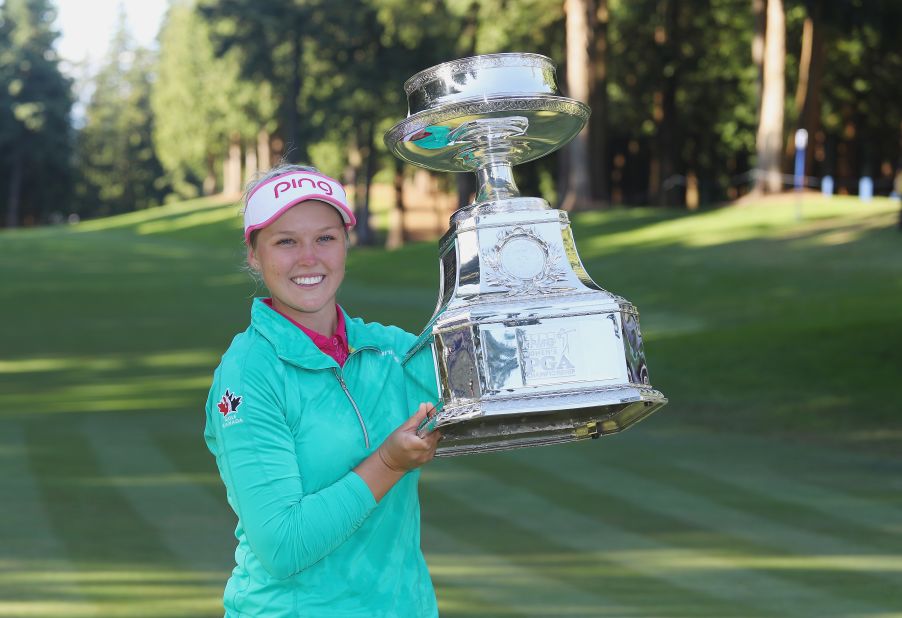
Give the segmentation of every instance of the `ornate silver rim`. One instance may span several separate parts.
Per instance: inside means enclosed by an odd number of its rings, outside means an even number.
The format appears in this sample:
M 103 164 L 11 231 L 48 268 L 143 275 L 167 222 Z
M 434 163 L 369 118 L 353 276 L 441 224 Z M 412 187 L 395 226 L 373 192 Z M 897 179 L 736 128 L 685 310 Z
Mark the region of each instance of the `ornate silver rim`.
M 442 72 L 458 73 L 477 68 L 493 68 L 515 66 L 529 66 L 554 69 L 553 61 L 545 55 L 531 53 L 499 53 L 495 54 L 488 54 L 458 59 L 433 66 L 417 73 L 407 80 L 404 85 L 405 94 L 409 95 L 426 84 L 439 78 Z
M 605 393 L 630 388 L 638 392 L 639 397 L 634 400 L 635 402 L 668 403 L 668 399 L 661 392 L 646 384 L 627 383 L 629 384 L 606 387 L 598 387 L 579 392 L 582 394 L 594 394 Z M 484 417 L 479 404 L 466 403 L 451 407 L 446 407 L 436 415 L 436 428 L 461 421 Z M 535 394 L 521 394 L 512 399 L 531 401 L 556 398 L 562 394 L 568 394 L 568 391 L 556 391 L 547 393 Z
M 429 126 L 459 117 L 480 115 L 484 117 L 486 113 L 507 112 L 549 111 L 556 112 L 579 118 L 584 122 L 588 120 L 591 108 L 579 101 L 555 95 L 536 95 L 525 97 L 512 97 L 501 95 L 493 97 L 480 97 L 433 109 L 421 111 L 396 124 L 385 135 L 385 142 L 389 149 L 396 152 L 395 147 L 405 136 L 415 133 Z

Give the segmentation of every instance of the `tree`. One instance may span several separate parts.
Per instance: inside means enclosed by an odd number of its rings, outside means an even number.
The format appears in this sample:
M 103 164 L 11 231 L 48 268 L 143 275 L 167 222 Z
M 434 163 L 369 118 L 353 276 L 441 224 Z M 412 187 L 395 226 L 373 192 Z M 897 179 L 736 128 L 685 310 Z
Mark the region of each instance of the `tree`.
M 13 228 L 21 222 L 41 222 L 53 210 L 65 210 L 71 186 L 71 136 L 68 126 L 68 117 L 72 103 L 71 84 L 59 71 L 59 60 L 52 45 L 59 34 L 51 28 L 56 15 L 48 0 L 7 0 L 0 8 L 0 209 L 5 211 L 5 225 Z
M 761 108 L 756 141 L 757 151 L 756 175 L 754 189 L 758 192 L 772 193 L 780 191 L 782 187 L 781 164 L 783 148 L 783 119 L 784 113 L 786 48 L 785 43 L 785 14 L 782 0 L 767 0 Z
M 154 60 L 150 52 L 135 47 L 127 31 L 124 12 L 120 9 L 118 23 L 106 59 L 95 80 L 95 89 L 86 108 L 85 124 L 77 136 L 77 162 L 79 174 L 77 193 L 81 212 L 88 215 L 106 215 L 146 208 L 160 203 L 167 190 L 160 181 L 164 174 L 155 152 L 152 139 L 154 122 L 150 104 L 151 76 Z
M 259 165 L 270 165 L 270 136 L 276 127 L 276 105 L 270 84 L 264 81 L 251 82 L 240 75 L 242 60 L 238 49 L 230 50 L 220 57 L 216 56 L 209 26 L 188 0 L 171 3 L 160 32 L 160 54 L 151 99 L 155 120 L 154 143 L 161 162 L 176 193 L 183 198 L 215 191 L 220 168 L 231 152 L 234 159 L 237 144 L 239 160 L 230 160 L 230 170 L 238 164 L 239 174 L 230 173 L 226 179 L 232 192 L 241 187 L 240 158 L 242 147 L 245 154 L 246 175 L 253 175 Z
M 272 0 L 263 4 L 254 0 L 199 0 L 197 6 L 201 15 L 209 24 L 216 56 L 223 57 L 234 49 L 240 56 L 241 77 L 253 83 L 272 84 L 271 94 L 276 111 L 276 127 L 274 131 L 282 144 L 277 148 L 286 160 L 293 163 L 309 161 L 308 146 L 322 136 L 319 128 L 308 122 L 301 122 L 304 77 L 308 68 L 302 64 L 304 49 L 324 25 L 322 19 L 324 7 L 330 4 L 324 0 Z
M 821 96 L 826 56 L 825 34 L 826 26 L 823 19 L 820 2 L 812 2 L 804 19 L 798 63 L 798 76 L 794 102 L 794 123 L 798 129 L 805 129 L 809 136 L 815 137 L 819 134 L 821 126 Z M 787 139 L 785 170 L 792 172 L 792 161 L 795 154 L 795 139 Z M 814 148 L 807 148 L 806 153 L 805 169 L 811 171 Z M 790 131 L 791 136 L 796 132 Z
M 867 2 L 856 0 L 811 0 L 803 5 L 816 22 L 822 22 L 824 35 L 829 41 L 825 51 L 825 64 L 831 70 L 822 72 L 819 113 L 822 130 L 812 134 L 812 170 L 819 174 L 831 174 L 836 178 L 838 191 L 856 192 L 861 175 L 873 176 L 877 192 L 886 194 L 892 190 L 894 177 L 902 171 L 902 108 L 897 104 L 902 97 L 902 53 L 898 41 L 898 24 L 902 22 L 902 4 L 894 0 L 871 0 Z
M 591 194 L 593 201 L 607 206 L 610 202 L 610 166 L 608 158 L 608 111 L 609 107 L 608 88 L 608 28 L 609 18 L 608 0 L 595 0 L 595 11 L 590 13 L 590 24 L 594 44 L 590 50 L 590 64 L 592 72 L 589 95 L 591 114 L 589 121 L 590 139 Z
M 590 48 L 594 47 L 590 25 L 590 12 L 594 12 L 591 0 L 565 0 L 567 43 L 567 87 L 569 97 L 588 105 L 591 88 Z M 566 191 L 560 203 L 563 210 L 587 209 L 591 203 L 590 165 L 589 154 L 590 132 L 588 123 L 568 146 L 565 155 L 567 159 L 567 172 Z

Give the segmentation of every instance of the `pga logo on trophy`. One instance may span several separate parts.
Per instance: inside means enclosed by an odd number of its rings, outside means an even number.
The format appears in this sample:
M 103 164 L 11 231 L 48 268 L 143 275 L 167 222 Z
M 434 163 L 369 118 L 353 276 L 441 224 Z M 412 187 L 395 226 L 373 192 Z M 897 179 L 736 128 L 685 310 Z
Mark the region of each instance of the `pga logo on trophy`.
M 431 346 L 443 403 L 432 423 L 444 433 L 436 455 L 449 456 L 565 442 L 620 432 L 666 404 L 667 399 L 650 385 L 636 308 L 626 300 L 603 289 L 590 278 L 580 261 L 566 212 L 552 208 L 544 199 L 520 196 L 511 167 L 541 157 L 565 145 L 583 129 L 590 112 L 586 105 L 559 95 L 552 60 L 537 54 L 489 54 L 448 62 L 420 72 L 405 83 L 410 113 L 384 136 L 389 149 L 404 161 L 436 171 L 477 173 L 478 191 L 474 202 L 452 214 L 449 230 L 439 242 L 440 289 L 435 311 L 407 358 Z

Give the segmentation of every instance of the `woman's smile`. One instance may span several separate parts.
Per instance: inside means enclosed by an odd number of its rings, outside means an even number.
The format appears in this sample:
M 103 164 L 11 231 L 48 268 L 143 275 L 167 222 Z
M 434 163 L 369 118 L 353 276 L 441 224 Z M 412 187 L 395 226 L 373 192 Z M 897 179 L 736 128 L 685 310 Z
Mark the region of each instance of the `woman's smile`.
M 323 281 L 326 275 L 309 275 L 307 276 L 303 276 L 295 277 L 291 279 L 296 285 L 304 287 L 311 287 L 316 285 Z

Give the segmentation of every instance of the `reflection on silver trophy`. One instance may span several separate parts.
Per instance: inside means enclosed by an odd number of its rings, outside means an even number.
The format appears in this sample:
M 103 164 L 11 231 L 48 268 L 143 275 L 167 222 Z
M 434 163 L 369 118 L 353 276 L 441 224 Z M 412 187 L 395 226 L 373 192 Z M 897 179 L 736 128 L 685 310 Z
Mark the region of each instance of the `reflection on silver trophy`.
M 666 404 L 667 399 L 650 385 L 636 308 L 626 300 L 604 290 L 589 277 L 578 256 L 567 214 L 536 197 L 520 197 L 511 167 L 544 156 L 569 142 L 584 126 L 590 113 L 586 105 L 559 95 L 552 62 L 544 56 L 518 53 L 485 55 L 445 63 L 420 72 L 405 83 L 410 114 L 384 136 L 390 151 L 405 161 L 436 171 L 477 173 L 479 188 L 474 203 L 455 212 L 440 245 L 440 290 L 436 310 L 407 357 L 432 347 L 443 401 L 434 423 L 444 434 L 438 453 L 439 457 L 572 441 L 621 431 Z

